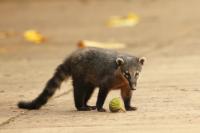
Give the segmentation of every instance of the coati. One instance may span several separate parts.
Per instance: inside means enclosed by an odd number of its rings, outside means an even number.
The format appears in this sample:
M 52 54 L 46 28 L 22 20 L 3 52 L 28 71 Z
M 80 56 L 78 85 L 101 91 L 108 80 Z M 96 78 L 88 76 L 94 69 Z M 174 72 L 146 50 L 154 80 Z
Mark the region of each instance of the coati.
M 110 90 L 119 89 L 121 90 L 121 95 L 124 102 L 125 108 L 127 111 L 136 110 L 136 107 L 132 107 L 131 104 L 132 90 L 136 88 L 138 78 L 145 60 L 145 58 L 140 58 L 130 55 L 116 52 L 116 51 L 105 49 L 91 47 L 89 48 L 79 49 L 73 53 L 61 64 L 57 68 L 54 74 L 50 80 L 46 84 L 45 88 L 37 98 L 30 102 L 26 102 L 22 101 L 18 103 L 18 107 L 31 110 L 34 109 L 39 109 L 42 105 L 46 104 L 49 98 L 52 97 L 56 90 L 60 87 L 62 82 L 71 76 L 73 83 L 73 88 L 75 107 L 80 111 L 87 111 L 96 109 L 101 112 L 107 111 L 103 107 L 104 102 Z M 96 87 L 99 87 L 99 90 L 97 99 L 96 106 L 89 106 L 87 103 L 90 98 Z

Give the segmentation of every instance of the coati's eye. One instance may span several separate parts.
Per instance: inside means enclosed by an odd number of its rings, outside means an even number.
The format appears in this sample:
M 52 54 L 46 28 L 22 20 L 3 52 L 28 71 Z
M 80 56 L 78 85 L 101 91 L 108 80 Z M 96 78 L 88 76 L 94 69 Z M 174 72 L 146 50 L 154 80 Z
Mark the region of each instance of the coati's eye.
M 123 74 L 127 79 L 131 78 L 130 73 L 127 71 L 126 70 Z
M 139 76 L 139 72 L 136 72 L 135 75 L 136 78 L 140 77 Z

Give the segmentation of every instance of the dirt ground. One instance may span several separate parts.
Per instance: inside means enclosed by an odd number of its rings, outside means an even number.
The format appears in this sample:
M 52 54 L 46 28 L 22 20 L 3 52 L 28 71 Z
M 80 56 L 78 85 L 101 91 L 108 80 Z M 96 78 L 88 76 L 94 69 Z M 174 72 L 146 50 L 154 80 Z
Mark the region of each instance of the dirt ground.
M 55 1 L 51 0 L 7 0 L 2 0 L 0 3 L 0 31 L 7 31 L 16 33 L 6 38 L 0 37 L 0 133 L 9 133 L 13 132 L 18 133 L 51 133 L 55 132 L 76 133 L 85 132 L 89 133 L 110 132 L 120 133 L 124 132 L 153 133 L 165 133 L 169 132 L 194 133 L 200 132 L 200 37 L 200 1 L 196 0 L 175 0 L 171 1 L 165 0 L 104 0 L 100 1 L 94 0 L 79 0 L 69 1 L 59 0 Z M 133 105 L 138 107 L 138 111 L 122 113 L 100 113 L 96 111 L 84 112 L 77 112 L 75 109 L 71 90 L 72 88 L 70 80 L 63 84 L 61 88 L 49 102 L 49 103 L 40 110 L 32 111 L 21 110 L 16 107 L 16 103 L 20 100 L 31 100 L 37 96 L 43 88 L 46 82 L 51 76 L 57 65 L 63 61 L 64 57 L 68 55 L 77 48 L 76 44 L 80 39 L 85 39 L 99 41 L 113 41 L 126 43 L 128 47 L 120 51 L 140 56 L 146 56 L 148 60 L 145 65 L 138 84 L 138 89 L 134 92 L 132 101 Z M 137 13 L 140 17 L 140 23 L 133 27 L 109 28 L 105 26 L 105 22 L 110 16 L 117 15 L 125 15 L 130 12 Z M 26 29 L 36 29 L 42 32 L 49 39 L 46 43 L 39 45 L 35 45 L 24 40 L 21 35 Z M 119 91 L 112 91 L 106 100 L 104 107 L 108 110 L 108 103 L 110 99 L 120 96 Z M 90 100 L 90 104 L 95 104 L 97 91 Z

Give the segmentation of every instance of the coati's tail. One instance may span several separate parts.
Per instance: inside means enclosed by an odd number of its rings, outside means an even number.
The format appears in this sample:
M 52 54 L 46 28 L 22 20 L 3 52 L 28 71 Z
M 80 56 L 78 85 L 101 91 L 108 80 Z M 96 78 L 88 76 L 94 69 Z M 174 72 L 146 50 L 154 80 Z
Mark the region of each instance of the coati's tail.
M 26 102 L 22 101 L 18 103 L 18 107 L 21 108 L 32 110 L 33 109 L 39 109 L 42 105 L 46 104 L 49 98 L 52 97 L 55 92 L 60 86 L 63 81 L 69 76 L 71 72 L 70 71 L 69 65 L 64 63 L 64 64 L 59 65 L 56 70 L 53 76 L 47 83 L 43 91 L 42 92 L 37 98 L 30 102 Z

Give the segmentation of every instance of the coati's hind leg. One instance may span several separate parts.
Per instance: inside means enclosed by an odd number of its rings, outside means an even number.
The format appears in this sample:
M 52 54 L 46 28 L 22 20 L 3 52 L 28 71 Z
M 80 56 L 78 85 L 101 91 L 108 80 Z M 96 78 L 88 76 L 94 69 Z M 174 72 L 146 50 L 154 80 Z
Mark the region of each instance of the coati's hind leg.
M 88 85 L 82 81 L 77 80 L 73 80 L 74 94 L 74 99 L 75 105 L 78 111 L 90 111 L 91 109 L 90 107 L 86 105 L 86 95 L 88 98 L 87 89 Z M 91 94 L 90 95 L 91 97 Z
M 89 99 L 90 99 L 95 89 L 96 88 L 92 85 L 89 85 L 88 83 L 87 88 L 84 89 L 88 89 L 87 90 L 84 102 L 85 106 L 91 109 L 91 110 L 95 110 L 96 108 L 96 106 L 90 106 L 87 104 Z
M 136 107 L 132 107 L 131 104 L 132 91 L 128 88 L 122 88 L 121 91 L 121 95 L 123 99 L 126 111 L 127 110 L 128 111 L 133 111 L 138 109 Z

